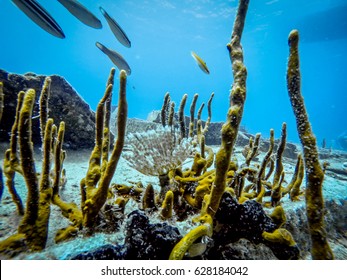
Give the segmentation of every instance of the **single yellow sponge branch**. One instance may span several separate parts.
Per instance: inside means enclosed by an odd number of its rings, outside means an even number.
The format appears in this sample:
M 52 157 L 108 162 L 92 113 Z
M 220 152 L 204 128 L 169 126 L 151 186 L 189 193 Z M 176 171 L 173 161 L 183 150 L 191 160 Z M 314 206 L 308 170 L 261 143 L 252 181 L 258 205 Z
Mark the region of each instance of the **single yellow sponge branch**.
M 19 118 L 20 112 L 23 102 L 25 94 L 25 91 L 20 91 L 18 94 L 16 111 L 15 120 L 11 130 L 10 144 L 10 148 L 5 152 L 4 167 L 4 174 L 6 178 L 6 185 L 12 198 L 16 205 L 18 213 L 21 215 L 24 215 L 24 207 L 21 199 L 15 188 L 14 178 L 15 176 L 15 172 L 22 174 L 22 170 L 17 154 L 17 139 Z
M 297 29 L 290 32 L 288 41 L 290 50 L 287 69 L 287 83 L 288 91 L 291 103 L 296 120 L 298 133 L 303 149 L 306 177 L 306 206 L 309 228 L 312 244 L 311 252 L 313 259 L 333 259 L 334 255 L 327 241 L 327 234 L 324 225 L 324 203 L 322 191 L 322 186 L 324 174 L 320 164 L 315 137 L 310 124 L 306 110 L 303 97 L 301 93 L 301 78 L 299 60 L 299 52 L 298 48 L 299 36 Z
M 179 106 L 179 110 L 178 114 L 179 122 L 180 131 L 181 139 L 185 138 L 186 136 L 186 130 L 185 121 L 184 110 L 186 103 L 188 95 L 186 94 L 184 94 L 181 101 Z
M 279 205 L 281 197 L 282 197 L 281 184 L 281 177 L 283 172 L 283 168 L 282 157 L 285 147 L 286 143 L 286 123 L 282 123 L 282 129 L 280 142 L 277 149 L 276 158 L 276 165 L 275 172 L 273 180 L 271 196 L 271 203 L 273 207 L 275 207 Z
M 33 107 L 35 103 L 35 92 L 33 89 L 29 89 L 26 93 L 24 99 L 20 112 L 18 127 L 18 133 L 20 152 L 21 163 L 23 174 L 28 190 L 28 194 L 25 214 L 22 221 L 22 225 L 33 225 L 38 217 L 38 208 L 39 194 L 38 179 L 36 175 L 36 170 L 34 160 L 34 156 L 32 138 L 32 115 Z
M 169 109 L 170 99 L 170 97 L 169 92 L 167 92 L 164 97 L 163 105 L 161 111 L 161 122 L 163 127 L 167 126 L 166 125 L 167 119 L 167 113 Z
M 165 198 L 162 204 L 161 217 L 161 218 L 165 220 L 166 219 L 170 219 L 172 216 L 172 212 L 174 196 L 173 192 L 170 190 L 166 193 Z
M 193 137 L 194 129 L 194 116 L 195 112 L 196 104 L 198 98 L 198 94 L 195 94 L 192 101 L 190 108 L 190 119 L 189 128 L 189 132 L 188 134 L 191 139 Z
M 289 246 L 295 246 L 296 244 L 295 239 L 294 241 L 293 237 L 289 231 L 283 228 L 278 228 L 280 229 L 277 229 L 273 232 L 271 233 L 263 231 L 262 236 L 265 240 L 275 243 L 277 243 Z
M 44 81 L 44 83 L 43 87 L 41 91 L 39 102 L 40 110 L 40 122 L 41 136 L 41 140 L 44 141 L 45 126 L 48 118 L 48 102 L 50 93 L 51 79 L 50 77 L 46 77 Z

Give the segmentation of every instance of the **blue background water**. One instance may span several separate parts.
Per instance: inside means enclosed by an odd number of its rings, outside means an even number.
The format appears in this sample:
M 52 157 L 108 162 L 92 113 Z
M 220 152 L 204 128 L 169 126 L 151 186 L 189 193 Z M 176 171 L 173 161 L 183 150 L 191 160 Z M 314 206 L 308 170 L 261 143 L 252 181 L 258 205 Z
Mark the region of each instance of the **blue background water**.
M 103 93 L 108 73 L 113 64 L 95 45 L 96 40 L 121 53 L 132 67 L 132 73 L 128 80 L 129 117 L 145 118 L 152 109 L 160 109 L 165 92 L 169 91 L 173 100 L 178 104 L 183 94 L 188 93 L 189 97 L 186 110 L 188 114 L 190 101 L 195 93 L 199 93 L 198 105 L 208 100 L 211 92 L 215 92 L 212 121 L 224 121 L 228 106 L 228 96 L 232 81 L 231 66 L 226 45 L 229 41 L 238 1 L 186 0 L 179 1 L 159 0 L 138 1 L 104 0 L 80 0 L 104 23 L 101 30 L 92 29 L 78 21 L 58 1 L 46 0 L 39 1 L 62 27 L 66 36 L 64 40 L 56 38 L 42 30 L 27 17 L 9 0 L 1 0 L 0 15 L 0 68 L 17 73 L 34 72 L 40 74 L 56 74 L 64 76 L 90 105 L 93 110 Z M 339 134 L 347 129 L 346 107 L 347 103 L 347 70 L 347 0 L 251 0 L 242 41 L 248 73 L 248 94 L 242 123 L 251 133 L 260 132 L 267 138 L 270 127 L 274 129 L 278 138 L 282 122 L 288 122 L 288 140 L 298 142 L 295 121 L 289 101 L 286 86 L 286 66 L 288 54 L 287 36 L 293 28 L 299 29 L 301 36 L 300 47 L 302 78 L 302 90 L 313 128 L 320 144 L 324 137 L 330 147 Z M 98 9 L 101 5 L 124 28 L 132 43 L 132 47 L 128 50 L 116 40 Z M 211 73 L 207 75 L 199 69 L 189 53 L 192 49 L 206 61 Z

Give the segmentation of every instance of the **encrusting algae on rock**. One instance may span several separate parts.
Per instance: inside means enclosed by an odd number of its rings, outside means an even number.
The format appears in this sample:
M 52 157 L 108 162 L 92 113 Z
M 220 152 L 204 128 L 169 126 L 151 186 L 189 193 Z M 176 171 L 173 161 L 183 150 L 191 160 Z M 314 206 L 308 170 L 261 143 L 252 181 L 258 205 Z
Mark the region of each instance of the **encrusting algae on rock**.
M 117 138 L 112 148 L 110 130 L 110 116 L 115 70 L 111 69 L 105 92 L 98 105 L 96 112 L 95 144 L 90 156 L 86 174 L 80 183 L 81 204 L 66 202 L 60 194 L 62 184 L 66 183 L 63 166 L 66 153 L 63 149 L 65 124 L 62 120 L 57 127 L 49 116 L 48 104 L 51 80 L 47 78 L 42 89 L 40 99 L 40 121 L 43 157 L 41 175 L 36 173 L 31 140 L 31 122 L 35 91 L 31 89 L 18 95 L 17 112 L 11 137 L 10 146 L 5 155 L 4 172 L 8 188 L 13 190 L 13 201 L 17 204 L 18 214 L 24 215 L 16 233 L 0 242 L 0 253 L 12 257 L 24 251 L 41 251 L 46 245 L 51 202 L 61 210 L 61 214 L 69 220 L 69 225 L 55 232 L 55 243 L 64 242 L 78 236 L 86 238 L 99 232 L 114 233 L 123 229 L 125 235 L 124 244 L 105 245 L 99 250 L 107 252 L 103 258 L 124 259 L 144 258 L 151 259 L 218 259 L 225 258 L 224 248 L 244 238 L 255 244 L 265 244 L 278 259 L 301 259 L 300 249 L 287 225 L 288 221 L 282 199 L 288 195 L 292 204 L 305 194 L 312 242 L 312 258 L 317 259 L 332 259 L 333 255 L 327 242 L 323 222 L 323 200 L 321 190 L 323 177 L 313 136 L 300 91 L 300 77 L 297 46 L 299 34 L 295 31 L 290 34 L 290 52 L 287 75 L 289 92 L 294 112 L 297 118 L 299 136 L 304 147 L 303 156 L 299 153 L 291 181 L 287 183 L 283 160 L 286 144 L 286 123 L 283 123 L 279 143 L 275 146 L 275 132 L 271 128 L 269 142 L 264 156 L 260 160 L 261 133 L 251 138 L 243 151 L 244 163 L 238 162 L 235 155 L 235 145 L 244 111 L 247 73 L 241 41 L 249 0 L 240 0 L 230 41 L 227 45 L 232 66 L 233 82 L 229 97 L 229 108 L 221 132 L 221 143 L 217 152 L 207 145 L 205 137 L 211 122 L 213 92 L 207 104 L 208 116 L 204 126 L 201 118 L 204 102 L 199 108 L 195 119 L 195 112 L 199 97 L 196 93 L 191 100 L 189 124 L 186 125 L 184 112 L 188 97 L 187 93 L 183 95 L 177 113 L 168 91 L 165 95 L 160 115 L 161 127 L 155 130 L 126 135 L 127 112 L 126 85 L 127 76 L 125 71 L 120 72 L 117 120 Z M 127 161 L 128 166 L 147 176 L 156 176 L 158 187 L 150 183 L 138 182 L 122 183 L 113 177 L 121 156 Z M 27 205 L 23 206 L 13 187 L 15 171 L 24 176 L 28 192 Z M 88 252 L 74 257 L 78 259 L 98 258 L 98 253 Z M 183 222 L 188 226 L 183 237 L 177 229 Z M 306 169 L 306 191 L 301 187 Z M 2 107 L 2 86 L 0 82 L 0 110 Z M 129 207 L 139 208 L 127 214 Z M 20 152 L 17 156 L 17 134 Z

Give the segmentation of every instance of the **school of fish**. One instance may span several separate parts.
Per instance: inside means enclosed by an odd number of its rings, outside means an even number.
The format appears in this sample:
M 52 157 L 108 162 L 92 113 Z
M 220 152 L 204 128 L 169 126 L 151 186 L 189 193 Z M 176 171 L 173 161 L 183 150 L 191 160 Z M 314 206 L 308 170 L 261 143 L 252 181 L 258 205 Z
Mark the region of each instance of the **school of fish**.
M 35 23 L 44 30 L 54 36 L 59 38 L 64 39 L 65 35 L 62 29 L 59 25 L 47 11 L 44 7 L 35 0 L 10 0 Z M 98 18 L 77 0 L 58 0 L 73 16 L 86 25 L 96 29 L 102 28 L 102 23 Z M 118 41 L 125 47 L 130 48 L 131 46 L 131 42 L 125 32 L 113 17 L 100 6 L 100 13 L 105 17 L 110 29 Z M 129 76 L 131 73 L 131 68 L 121 54 L 105 46 L 101 42 L 96 42 L 96 46 L 116 65 L 119 70 L 125 70 Z M 191 54 L 199 67 L 204 73 L 209 74 L 210 72 L 204 60 L 192 51 Z

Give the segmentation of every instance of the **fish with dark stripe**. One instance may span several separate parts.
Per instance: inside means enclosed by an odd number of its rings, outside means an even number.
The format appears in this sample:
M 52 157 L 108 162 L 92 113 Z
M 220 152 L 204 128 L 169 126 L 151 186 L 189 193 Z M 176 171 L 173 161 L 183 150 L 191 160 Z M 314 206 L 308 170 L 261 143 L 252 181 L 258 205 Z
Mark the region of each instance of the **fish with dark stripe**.
M 70 13 L 83 23 L 93 28 L 98 29 L 102 28 L 102 24 L 100 20 L 85 7 L 79 2 L 75 0 L 58 0 Z
M 123 57 L 117 52 L 113 50 L 106 47 L 100 43 L 98 42 L 96 42 L 96 46 L 105 54 L 109 57 L 112 62 L 117 66 L 119 70 L 124 70 L 128 73 L 126 74 L 129 75 L 131 74 L 131 70 L 130 67 Z
M 58 24 L 50 15 L 37 1 L 33 0 L 12 0 L 13 3 L 22 11 L 33 21 L 39 26 L 46 31 L 52 35 L 62 39 L 65 38 L 64 32 Z
M 101 7 L 100 6 L 100 10 L 103 15 L 105 18 L 111 30 L 120 43 L 129 48 L 131 47 L 131 43 L 129 39 L 124 31 L 116 21 Z

